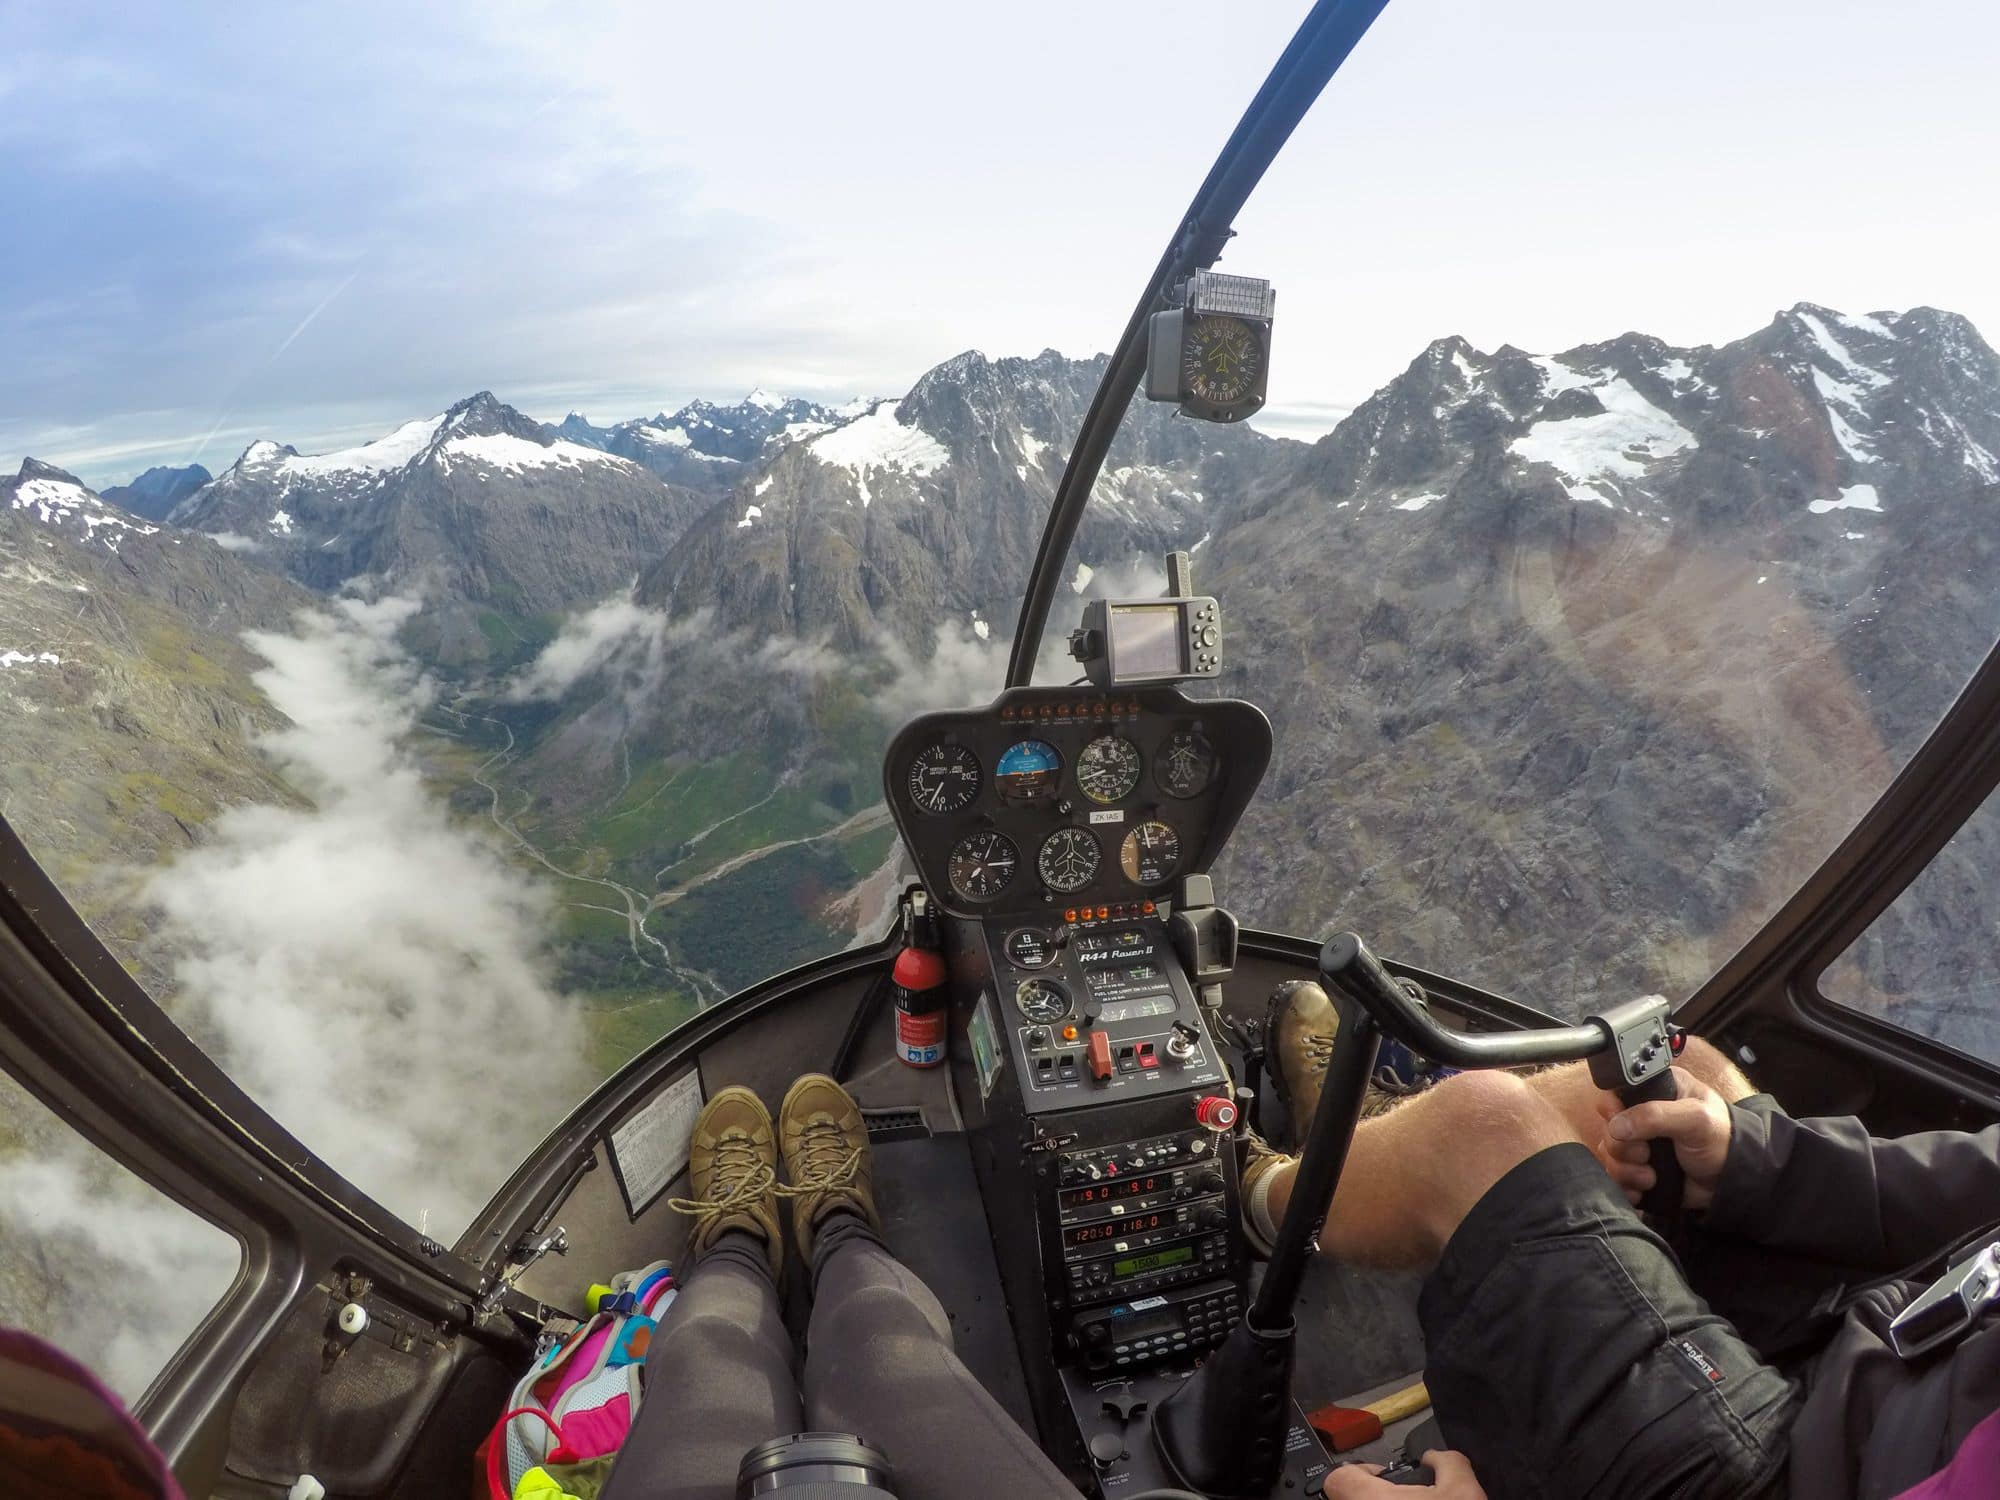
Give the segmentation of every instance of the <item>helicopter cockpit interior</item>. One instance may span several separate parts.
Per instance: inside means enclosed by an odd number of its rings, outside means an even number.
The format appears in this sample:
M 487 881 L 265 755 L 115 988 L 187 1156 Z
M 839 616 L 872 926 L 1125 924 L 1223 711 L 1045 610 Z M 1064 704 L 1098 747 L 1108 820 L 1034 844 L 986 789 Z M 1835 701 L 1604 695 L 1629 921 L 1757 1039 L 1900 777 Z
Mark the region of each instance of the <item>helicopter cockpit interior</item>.
M 1903 893 L 2000 786 L 2000 647 L 1987 656 L 1886 788 L 1791 896 L 1692 994 L 1607 1001 L 1593 987 L 1574 1015 L 1507 997 L 1430 966 L 1423 936 L 1486 898 L 1448 861 L 1398 883 L 1402 850 L 1373 841 L 1365 879 L 1407 900 L 1406 929 L 1352 931 L 1346 912 L 1312 912 L 1312 937 L 1262 931 L 1232 911 L 1226 856 L 1257 858 L 1281 735 L 1313 732 L 1259 683 L 1231 675 L 1240 604 L 1178 545 L 1163 556 L 1164 587 L 1088 596 L 1074 568 L 1085 511 L 1135 401 L 1169 404 L 1190 425 L 1239 423 L 1265 407 L 1278 305 L 1267 281 L 1216 270 L 1239 212 L 1386 0 L 1317 0 L 1176 224 L 1085 410 L 1036 543 L 1003 686 L 987 702 L 914 711 L 890 734 L 858 813 L 893 831 L 892 896 L 869 938 L 714 993 L 615 1064 L 516 1167 L 450 1244 L 392 1213 L 295 1137 L 157 1007 L 11 828 L 0 819 L 0 1066 L 134 1175 L 223 1228 L 244 1248 L 229 1290 L 134 1404 L 186 1493 L 220 1500 L 512 1500 L 488 1483 L 489 1441 L 512 1391 L 602 1304 L 631 1294 L 599 1284 L 621 1268 L 681 1263 L 691 1244 L 686 1193 L 696 1116 L 716 1094 L 742 1086 L 774 1107 L 795 1077 L 832 1075 L 858 1104 L 887 1248 L 936 1294 L 965 1367 L 1078 1491 L 1099 1500 L 1317 1496 L 1341 1462 L 1391 1463 L 1396 1482 L 1421 1486 L 1426 1351 L 1417 1318 L 1418 1277 L 1337 1263 L 1318 1244 L 1382 1049 L 1391 1044 L 1426 1067 L 1523 1068 L 1586 1061 L 1599 1088 L 1632 1104 L 1672 1092 L 1672 1061 L 1689 1034 L 1704 1038 L 1795 1111 L 1857 1113 L 1882 1133 L 2000 1119 L 2000 1075 L 1986 1060 L 1827 1004 L 1817 977 Z M 1292 1118 L 1271 1079 L 1266 1007 L 1275 992 L 1311 980 L 1327 989 L 1341 1019 L 1309 1116 Z M 1288 1139 L 1299 1156 L 1297 1185 L 1267 1253 L 1245 1231 L 1244 1175 L 1257 1141 Z M 1590 747 L 1564 746 L 1564 767 L 1525 755 L 1507 769 L 1507 787 L 1570 796 Z M 1367 1444 L 1344 1453 L 1314 1423 L 1314 1410 L 1386 1398 Z M 1401 609 L 1417 593 L 1345 579 L 1373 601 L 1388 646 L 1372 670 L 1404 670 Z M 479 771 L 513 751 L 513 729 L 473 760 L 481 794 L 464 804 L 519 839 Z M 1653 1155 L 1659 1182 L 1643 1205 L 1661 1223 L 1680 1212 L 1672 1151 Z M 328 1058 L 326 1088 L 351 1087 L 372 1037 Z M 1340 803 L 1339 779 L 1286 775 L 1285 796 Z M 782 1283 L 788 1325 L 801 1342 L 808 1291 L 796 1269 Z M 1280 611 L 1312 613 L 1322 580 L 1284 579 Z M 1581 655 L 1565 620 L 1528 642 Z M 925 995 L 911 996 L 903 958 L 924 954 Z M 1563 541 L 1562 566 L 1589 567 L 1589 544 Z M 1504 584 L 1525 599 L 1547 582 L 1524 571 Z M 1385 761 L 1409 725 L 1383 714 Z M 1330 574 L 1363 564 L 1341 553 L 1314 560 Z M 755 540 L 757 505 L 726 524 Z M 1395 509 L 1417 513 L 1440 497 L 1403 494 Z M 1620 892 L 1640 923 L 1673 925 Z M 1362 859 L 1348 847 L 1311 847 L 1313 858 Z M 1391 782 L 1421 803 L 1423 777 Z M 1299 680 L 1338 683 L 1321 661 Z

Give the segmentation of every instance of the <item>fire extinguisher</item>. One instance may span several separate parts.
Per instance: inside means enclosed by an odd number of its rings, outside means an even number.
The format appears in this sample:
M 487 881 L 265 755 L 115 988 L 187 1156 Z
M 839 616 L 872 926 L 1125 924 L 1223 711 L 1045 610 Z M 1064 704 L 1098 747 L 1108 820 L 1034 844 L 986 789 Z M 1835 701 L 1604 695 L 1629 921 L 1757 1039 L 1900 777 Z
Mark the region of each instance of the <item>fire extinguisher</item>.
M 891 975 L 895 1010 L 896 1056 L 907 1065 L 919 1068 L 935 1067 L 945 1061 L 948 1011 L 947 966 L 938 946 L 938 934 L 927 891 L 912 890 L 904 906 L 903 948 L 895 960 Z

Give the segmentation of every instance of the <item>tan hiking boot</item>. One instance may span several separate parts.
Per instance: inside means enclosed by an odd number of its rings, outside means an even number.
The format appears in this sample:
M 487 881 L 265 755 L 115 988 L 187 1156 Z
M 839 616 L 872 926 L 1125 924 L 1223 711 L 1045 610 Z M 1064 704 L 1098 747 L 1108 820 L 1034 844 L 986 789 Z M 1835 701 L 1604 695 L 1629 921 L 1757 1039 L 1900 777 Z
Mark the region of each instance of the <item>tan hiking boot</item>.
M 1246 1149 L 1240 1179 L 1240 1198 L 1245 1236 L 1254 1252 L 1260 1257 L 1269 1258 L 1279 1224 L 1268 1203 L 1274 1172 L 1296 1166 L 1297 1158 L 1278 1152 L 1254 1132 L 1246 1132 L 1244 1138 Z
M 794 1201 L 794 1226 L 801 1255 L 810 1263 L 818 1221 L 828 1212 L 842 1207 L 858 1213 L 880 1234 L 881 1224 L 873 1198 L 870 1153 L 865 1125 L 856 1103 L 834 1079 L 823 1074 L 808 1074 L 795 1081 L 781 1104 L 778 1124 L 779 1140 L 790 1184 L 785 1193 Z
M 730 1086 L 710 1099 L 696 1120 L 690 1141 L 689 1171 L 691 1198 L 669 1200 L 669 1208 L 697 1219 L 689 1240 L 688 1259 L 698 1259 L 725 1231 L 743 1230 L 764 1240 L 774 1279 L 782 1272 L 783 1244 L 777 1213 L 776 1150 L 771 1117 L 756 1092 L 741 1086 Z
M 1279 1143 L 1296 1149 L 1303 1140 L 1318 1104 L 1339 1023 L 1338 1015 L 1329 996 L 1317 982 L 1302 980 L 1283 983 L 1270 996 L 1265 1034 L 1265 1065 L 1276 1093 L 1287 1109 L 1287 1141 Z

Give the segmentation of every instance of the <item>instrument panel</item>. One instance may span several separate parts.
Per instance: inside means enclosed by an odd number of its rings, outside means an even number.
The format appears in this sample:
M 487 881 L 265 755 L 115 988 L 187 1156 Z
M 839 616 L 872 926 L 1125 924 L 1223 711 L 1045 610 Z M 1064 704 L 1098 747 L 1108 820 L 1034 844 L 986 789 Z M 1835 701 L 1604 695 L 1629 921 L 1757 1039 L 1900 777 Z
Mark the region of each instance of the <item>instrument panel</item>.
M 1208 869 L 1262 779 L 1271 751 L 1271 727 L 1260 709 L 1236 700 L 1193 700 L 1171 687 L 1114 690 L 1051 687 L 1012 689 L 986 708 L 924 715 L 904 727 L 890 745 L 884 768 L 885 791 L 898 828 L 927 886 L 948 909 L 962 916 L 1105 909 L 1103 916 L 1149 913 L 1180 877 Z

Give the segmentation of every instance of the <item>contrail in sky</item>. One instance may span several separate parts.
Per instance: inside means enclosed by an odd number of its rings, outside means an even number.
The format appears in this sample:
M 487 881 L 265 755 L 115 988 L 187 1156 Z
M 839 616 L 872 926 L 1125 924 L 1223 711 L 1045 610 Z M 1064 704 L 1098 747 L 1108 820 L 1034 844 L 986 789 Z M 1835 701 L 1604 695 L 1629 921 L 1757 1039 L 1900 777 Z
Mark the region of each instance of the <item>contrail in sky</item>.
M 267 366 L 273 363 L 296 341 L 330 304 L 346 290 L 360 274 L 358 264 L 344 280 L 315 305 L 270 354 L 266 361 Z M 243 377 L 239 377 L 232 385 L 215 420 L 194 453 L 194 460 L 198 461 L 230 413 L 236 392 L 241 386 Z

